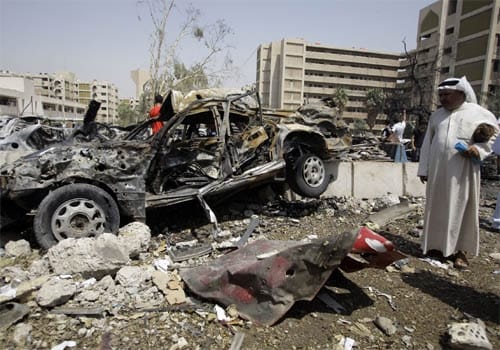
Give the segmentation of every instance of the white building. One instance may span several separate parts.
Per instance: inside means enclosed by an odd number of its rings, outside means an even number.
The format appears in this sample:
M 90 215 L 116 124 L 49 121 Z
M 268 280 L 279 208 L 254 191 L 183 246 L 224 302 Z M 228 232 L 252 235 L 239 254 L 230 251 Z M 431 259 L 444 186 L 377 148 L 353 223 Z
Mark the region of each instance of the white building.
M 91 82 L 79 82 L 79 86 L 81 87 L 81 92 L 90 93 L 91 99 L 95 100 L 101 103 L 97 116 L 97 121 L 109 124 L 117 124 L 117 110 L 119 102 L 118 90 L 114 84 L 106 81 L 99 81 L 95 80 Z M 88 99 L 81 97 L 80 102 L 88 104 Z
M 0 77 L 0 114 L 20 116 L 44 116 L 56 121 L 59 121 L 68 126 L 72 126 L 82 122 L 86 106 L 74 101 L 64 100 L 54 97 L 37 94 L 35 83 L 32 79 L 20 76 L 8 75 L 2 74 Z

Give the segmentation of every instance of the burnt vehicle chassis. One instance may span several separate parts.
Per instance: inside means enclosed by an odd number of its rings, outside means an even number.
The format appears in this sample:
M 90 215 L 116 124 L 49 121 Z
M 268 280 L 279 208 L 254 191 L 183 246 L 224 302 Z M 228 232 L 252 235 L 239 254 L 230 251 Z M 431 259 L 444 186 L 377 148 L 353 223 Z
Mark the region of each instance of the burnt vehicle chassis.
M 331 179 L 323 163 L 331 156 L 327 140 L 319 131 L 309 126 L 291 123 L 281 123 L 263 118 L 258 95 L 254 92 L 206 97 L 200 92 L 185 97 L 180 104 L 170 92 L 162 106 L 159 118 L 165 124 L 161 131 L 153 137 L 147 137 L 151 120 L 145 121 L 121 140 L 101 140 L 97 138 L 56 144 L 0 168 L 0 178 L 2 223 L 11 222 L 13 217 L 22 219 L 26 214 L 33 213 L 33 228 L 36 240 L 45 249 L 63 239 L 96 236 L 104 232 L 116 233 L 121 224 L 133 220 L 146 221 L 146 209 L 165 207 L 188 201 L 198 201 L 204 209 L 210 221 L 217 226 L 216 218 L 205 199 L 233 194 L 239 190 L 269 182 L 286 181 L 294 192 L 306 197 L 317 197 L 325 191 Z M 83 129 L 93 130 L 88 120 Z M 175 105 L 186 105 L 176 112 Z

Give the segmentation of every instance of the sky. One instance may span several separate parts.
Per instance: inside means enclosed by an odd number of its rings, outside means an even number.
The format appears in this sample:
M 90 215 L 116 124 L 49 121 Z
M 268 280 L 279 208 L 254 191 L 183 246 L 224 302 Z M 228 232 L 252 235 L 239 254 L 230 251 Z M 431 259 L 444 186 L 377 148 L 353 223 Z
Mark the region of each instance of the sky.
M 81 80 L 102 80 L 114 83 L 119 90 L 119 97 L 135 97 L 135 85 L 130 76 L 132 69 L 149 69 L 151 36 L 153 29 L 145 0 L 0 0 L 0 70 L 6 70 L 16 73 L 53 73 L 61 71 L 71 71 Z M 226 87 L 238 87 L 255 82 L 256 70 L 256 50 L 259 45 L 287 38 L 301 38 L 305 41 L 343 48 L 360 48 L 398 53 L 403 51 L 402 40 L 406 41 L 408 49 L 415 48 L 419 10 L 437 0 L 190 0 L 176 0 L 176 7 L 169 18 L 167 37 L 174 38 L 185 16 L 184 8 L 190 4 L 200 11 L 200 25 L 208 25 L 222 19 L 233 31 L 227 38 L 227 43 L 231 46 L 230 55 L 238 72 L 222 83 Z M 187 43 L 181 46 L 181 61 L 188 63 L 200 55 L 200 50 L 193 44 Z

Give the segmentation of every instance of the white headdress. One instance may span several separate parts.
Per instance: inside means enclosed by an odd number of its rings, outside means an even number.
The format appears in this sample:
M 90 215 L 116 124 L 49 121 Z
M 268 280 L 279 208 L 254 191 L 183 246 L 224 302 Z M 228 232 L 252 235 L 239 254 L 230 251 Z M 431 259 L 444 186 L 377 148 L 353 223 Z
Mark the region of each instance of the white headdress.
M 477 99 L 474 90 L 470 84 L 464 75 L 461 79 L 455 78 L 450 78 L 443 80 L 438 86 L 438 90 L 443 90 L 445 89 L 462 91 L 465 95 L 465 101 L 468 102 L 477 104 Z

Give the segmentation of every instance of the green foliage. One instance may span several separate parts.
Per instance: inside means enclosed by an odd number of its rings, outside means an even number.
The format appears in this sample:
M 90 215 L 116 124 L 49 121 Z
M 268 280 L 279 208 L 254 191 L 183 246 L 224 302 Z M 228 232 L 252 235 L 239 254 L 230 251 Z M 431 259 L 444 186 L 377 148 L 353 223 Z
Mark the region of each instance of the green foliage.
M 185 93 L 194 90 L 201 89 L 209 87 L 209 82 L 207 77 L 202 66 L 198 65 L 188 68 L 181 62 L 174 62 L 174 80 L 170 84 L 174 89 Z
M 348 102 L 348 97 L 347 93 L 344 88 L 337 88 L 334 94 L 333 99 L 333 100 L 337 107 L 339 111 L 339 115 L 342 116 L 343 113 Z
M 366 121 L 362 119 L 355 119 L 352 123 L 352 128 L 353 130 L 362 131 L 368 130 L 368 125 Z
M 374 127 L 376 120 L 378 116 L 384 109 L 386 96 L 382 90 L 377 88 L 367 90 L 365 104 L 367 108 L 368 113 L 367 114 L 367 123 L 371 131 Z
M 139 120 L 139 112 L 136 110 L 131 108 L 128 101 L 124 100 L 119 103 L 117 110 L 118 118 L 118 125 L 121 126 L 126 126 L 137 123 Z

